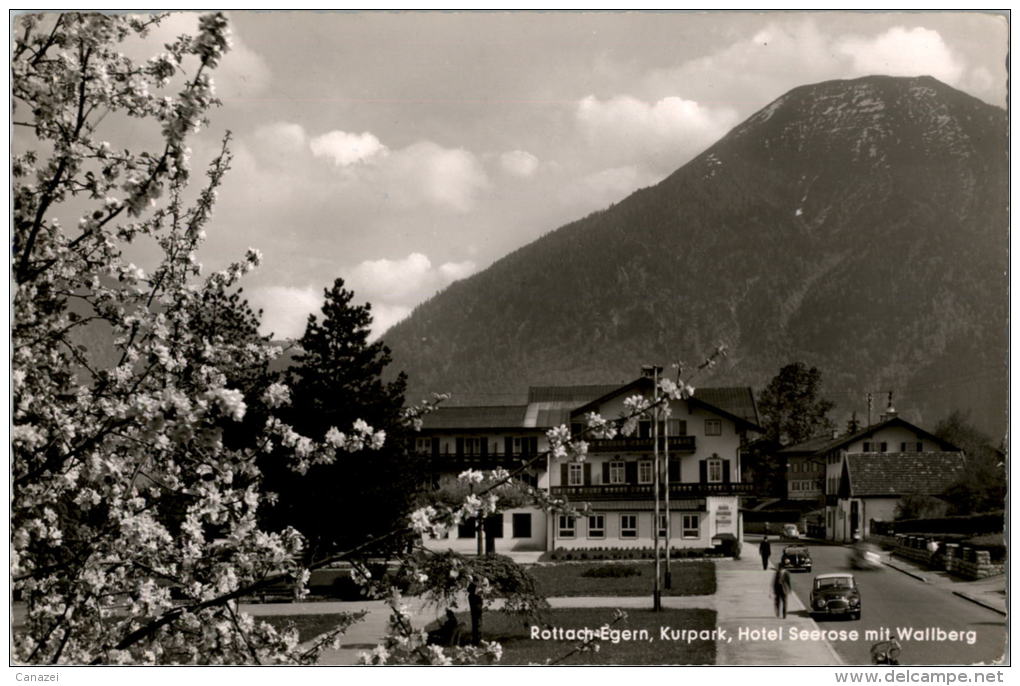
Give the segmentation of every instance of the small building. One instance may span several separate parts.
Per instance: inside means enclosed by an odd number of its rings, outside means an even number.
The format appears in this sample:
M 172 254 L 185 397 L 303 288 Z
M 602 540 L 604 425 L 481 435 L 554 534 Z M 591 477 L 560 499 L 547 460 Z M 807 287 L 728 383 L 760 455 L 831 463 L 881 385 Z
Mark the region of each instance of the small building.
M 939 496 L 961 476 L 965 467 L 964 455 L 957 450 L 902 453 L 846 453 L 843 457 L 842 472 L 836 495 L 836 515 L 834 539 L 840 541 L 852 540 L 854 532 L 859 532 L 862 537 L 870 536 L 872 521 L 893 521 L 902 498 L 909 496 Z

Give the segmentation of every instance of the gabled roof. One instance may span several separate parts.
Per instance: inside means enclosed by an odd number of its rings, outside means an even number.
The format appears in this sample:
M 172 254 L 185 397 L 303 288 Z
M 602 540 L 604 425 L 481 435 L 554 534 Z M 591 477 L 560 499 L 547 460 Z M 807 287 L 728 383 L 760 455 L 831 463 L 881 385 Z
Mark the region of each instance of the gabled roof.
M 509 406 L 492 406 L 450 407 L 442 406 L 423 417 L 423 429 L 492 429 L 523 428 L 527 406 L 523 405 Z
M 921 453 L 850 453 L 845 456 L 844 468 L 840 488 L 840 495 L 844 497 L 925 495 L 935 496 L 942 493 L 959 478 L 965 467 L 965 460 L 961 452 L 940 451 Z
M 620 384 L 600 384 L 598 385 L 554 386 L 530 386 L 528 393 L 528 403 L 539 402 L 572 402 L 575 407 L 611 392 L 618 388 Z
M 834 439 L 830 437 L 816 437 L 795 445 L 787 447 L 779 451 L 780 454 L 808 454 L 825 453 L 864 438 L 868 438 L 879 430 L 893 426 L 900 426 L 910 429 L 927 440 L 935 441 L 944 451 L 960 451 L 956 446 L 897 416 L 864 428 L 852 434 L 841 436 Z
M 761 432 L 762 428 L 758 425 L 757 409 L 752 390 L 748 387 L 724 387 L 720 388 L 704 388 L 696 389 L 693 397 L 688 400 L 693 404 L 725 417 L 744 427 Z M 640 377 L 622 386 L 609 387 L 609 391 L 572 411 L 571 416 L 575 417 L 593 411 L 612 398 L 637 392 L 651 390 L 654 382 L 650 377 Z

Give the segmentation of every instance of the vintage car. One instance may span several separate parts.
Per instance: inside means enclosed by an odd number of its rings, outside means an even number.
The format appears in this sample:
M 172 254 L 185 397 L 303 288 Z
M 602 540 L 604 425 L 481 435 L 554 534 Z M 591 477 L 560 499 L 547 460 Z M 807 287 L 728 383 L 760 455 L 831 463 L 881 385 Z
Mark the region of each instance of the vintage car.
M 780 566 L 789 570 L 802 570 L 810 573 L 812 569 L 812 560 L 809 553 L 808 548 L 802 545 L 792 545 L 784 547 L 780 561 Z
M 861 597 L 854 576 L 848 573 L 829 573 L 816 576 L 814 580 L 810 597 L 810 611 L 813 616 L 846 616 L 859 621 L 861 614 Z
M 869 570 L 881 568 L 881 554 L 877 546 L 868 543 L 858 542 L 851 548 L 848 559 L 850 567 L 854 569 Z
M 789 523 L 783 526 L 782 537 L 790 539 L 800 539 L 800 533 L 796 524 Z

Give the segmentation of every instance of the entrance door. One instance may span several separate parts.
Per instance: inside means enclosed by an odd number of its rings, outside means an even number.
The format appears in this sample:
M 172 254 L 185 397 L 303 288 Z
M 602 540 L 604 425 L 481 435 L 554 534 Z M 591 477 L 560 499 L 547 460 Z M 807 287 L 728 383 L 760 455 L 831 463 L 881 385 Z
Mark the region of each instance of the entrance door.
M 859 508 L 859 501 L 853 500 L 855 501 L 851 501 L 850 522 L 850 534 L 852 538 L 858 532 L 860 527 L 859 524 L 860 519 Z

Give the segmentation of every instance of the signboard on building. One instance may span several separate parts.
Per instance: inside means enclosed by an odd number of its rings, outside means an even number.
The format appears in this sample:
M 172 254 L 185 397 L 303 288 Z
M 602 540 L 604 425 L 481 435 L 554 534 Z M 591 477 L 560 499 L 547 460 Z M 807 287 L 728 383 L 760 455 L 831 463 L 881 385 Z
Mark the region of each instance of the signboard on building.
M 733 513 L 730 505 L 726 504 L 721 504 L 717 506 L 716 515 L 716 529 L 732 527 L 733 521 Z

